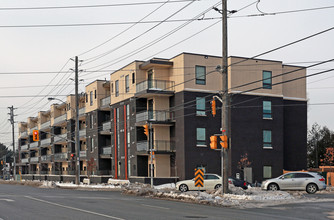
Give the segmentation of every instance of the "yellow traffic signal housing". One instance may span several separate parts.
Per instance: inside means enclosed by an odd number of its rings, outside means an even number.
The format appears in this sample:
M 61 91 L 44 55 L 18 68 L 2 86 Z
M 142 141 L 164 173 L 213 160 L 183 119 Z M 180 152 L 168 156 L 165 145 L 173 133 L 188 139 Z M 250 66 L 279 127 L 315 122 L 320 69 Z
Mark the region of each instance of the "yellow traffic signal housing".
M 217 149 L 217 136 L 210 136 L 210 148 L 213 149 Z
M 212 114 L 214 118 L 216 114 L 216 101 L 213 99 L 211 102 Z
M 228 140 L 227 135 L 222 135 L 221 137 L 220 135 L 221 142 L 220 143 L 222 147 L 222 148 L 227 149 L 228 149 Z
M 3 160 L 1 160 L 1 165 L 3 165 Z
M 143 125 L 144 129 L 144 133 L 148 138 L 149 134 L 149 131 L 148 126 L 146 123 L 145 125 Z
M 33 130 L 33 141 L 39 141 L 39 130 Z

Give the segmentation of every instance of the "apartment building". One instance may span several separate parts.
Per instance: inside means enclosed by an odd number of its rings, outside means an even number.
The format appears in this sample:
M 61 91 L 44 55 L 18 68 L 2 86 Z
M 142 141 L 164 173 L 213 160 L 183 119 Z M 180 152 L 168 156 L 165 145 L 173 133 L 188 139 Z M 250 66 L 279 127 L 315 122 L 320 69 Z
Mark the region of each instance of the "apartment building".
M 87 85 L 85 94 L 80 98 L 80 168 L 83 176 L 90 174 L 134 181 L 148 182 L 148 178 L 151 174 L 151 163 L 154 168 L 155 183 L 193 178 L 194 169 L 200 167 L 205 168 L 205 172 L 221 174 L 220 151 L 210 149 L 210 135 L 220 134 L 221 120 L 220 110 L 221 104 L 217 101 L 217 116 L 212 116 L 210 102 L 218 94 L 222 87 L 222 74 L 215 69 L 221 62 L 221 57 L 187 53 L 182 53 L 170 59 L 153 58 L 147 61 L 135 61 L 110 74 L 110 80 L 97 80 Z M 233 176 L 246 173 L 249 181 L 259 181 L 280 175 L 283 170 L 297 170 L 306 168 L 307 103 L 305 78 L 297 80 L 292 79 L 306 75 L 306 70 L 302 67 L 286 65 L 279 61 L 229 57 L 229 80 L 228 84 L 231 101 L 230 109 L 231 139 L 229 154 L 229 173 Z M 51 175 L 66 181 L 75 170 L 75 164 L 71 156 L 75 155 L 74 134 L 75 128 L 74 111 L 75 101 L 73 95 L 68 97 L 66 103 L 53 104 L 48 112 L 39 112 L 37 116 L 19 124 L 19 137 L 20 165 L 27 178 L 35 178 L 48 179 Z M 41 141 L 32 142 L 32 130 L 38 128 L 41 132 Z M 250 164 L 245 170 L 238 166 L 241 157 L 246 155 Z M 145 124 L 150 126 L 151 145 L 149 145 L 148 138 L 144 133 Z

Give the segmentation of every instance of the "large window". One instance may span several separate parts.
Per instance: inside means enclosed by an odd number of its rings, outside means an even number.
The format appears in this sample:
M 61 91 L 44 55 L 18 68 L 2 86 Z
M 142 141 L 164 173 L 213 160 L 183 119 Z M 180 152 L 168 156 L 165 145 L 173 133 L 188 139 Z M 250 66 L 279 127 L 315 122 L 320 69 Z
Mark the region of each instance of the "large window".
M 90 106 L 94 105 L 93 104 L 93 92 L 91 90 L 90 95 Z
M 196 115 L 203 116 L 207 115 L 206 114 L 205 109 L 206 111 L 205 106 L 206 108 L 205 103 L 205 98 L 201 97 L 196 97 Z
M 132 76 L 132 84 L 136 83 L 135 82 L 135 73 L 133 71 Z
M 272 131 L 270 130 L 263 130 L 263 148 L 272 148 Z
M 129 91 L 129 75 L 126 75 L 125 78 L 125 92 L 128 93 Z
M 115 96 L 118 97 L 119 95 L 119 82 L 120 81 L 116 80 L 115 85 Z
M 196 145 L 197 143 L 197 146 L 205 146 L 206 144 L 206 129 L 204 128 L 197 128 L 197 136 L 196 136 L 197 141 Z
M 267 178 L 265 179 L 269 178 L 272 178 L 272 166 L 263 166 L 263 178 Z
M 196 84 L 205 85 L 206 83 L 206 67 L 204 66 L 195 66 L 196 83 Z
M 266 89 L 271 89 L 272 87 L 272 72 L 270 71 L 263 71 L 263 88 Z
M 263 118 L 266 119 L 270 119 L 272 118 L 272 114 L 271 101 L 263 101 Z

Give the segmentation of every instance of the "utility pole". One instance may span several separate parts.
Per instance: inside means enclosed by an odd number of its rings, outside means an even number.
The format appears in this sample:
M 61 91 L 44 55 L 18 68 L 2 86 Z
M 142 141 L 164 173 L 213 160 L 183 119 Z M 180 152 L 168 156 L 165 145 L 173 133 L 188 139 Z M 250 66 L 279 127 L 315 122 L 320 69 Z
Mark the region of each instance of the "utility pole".
M 153 178 L 154 174 L 153 159 L 153 143 L 152 139 L 153 141 L 152 136 L 152 124 L 150 121 L 149 126 L 150 126 L 149 133 L 150 135 L 149 140 L 150 156 L 150 164 L 151 168 L 150 166 L 151 173 L 150 177 L 151 183 L 151 188 L 153 188 Z
M 75 106 L 76 104 L 75 113 L 75 147 L 77 156 L 76 167 L 77 171 L 76 176 L 76 184 L 79 185 L 80 185 L 80 149 L 79 130 L 79 105 L 78 86 L 78 71 L 79 73 L 78 66 L 78 58 L 76 55 L 75 60 Z
M 14 118 L 15 114 L 14 116 L 14 110 L 17 109 L 12 106 L 7 108 L 11 109 L 10 110 L 10 114 L 9 112 L 10 117 L 9 121 L 11 122 L 12 126 L 12 137 L 13 153 L 13 158 L 14 156 L 13 161 L 14 165 L 13 165 L 14 167 L 13 172 L 14 180 L 16 180 L 16 166 L 15 149 L 15 144 L 14 127 L 14 122 L 15 124 Z
M 228 54 L 227 31 L 227 0 L 222 0 L 222 29 L 223 33 L 222 46 L 222 107 L 221 112 L 222 116 L 221 127 L 223 135 L 227 135 L 228 139 L 226 140 L 230 140 L 229 119 L 229 110 L 230 102 L 228 92 Z M 222 148 L 221 151 L 221 161 L 222 183 L 223 188 L 222 193 L 224 194 L 228 192 L 228 168 L 227 170 L 228 164 L 228 149 Z

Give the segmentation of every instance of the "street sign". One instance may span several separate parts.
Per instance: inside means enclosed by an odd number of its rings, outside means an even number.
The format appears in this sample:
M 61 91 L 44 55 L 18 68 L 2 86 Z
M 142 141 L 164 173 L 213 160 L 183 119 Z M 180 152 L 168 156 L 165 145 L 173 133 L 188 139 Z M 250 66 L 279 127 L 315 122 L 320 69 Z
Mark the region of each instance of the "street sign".
M 195 187 L 204 187 L 204 169 L 195 169 Z

